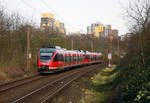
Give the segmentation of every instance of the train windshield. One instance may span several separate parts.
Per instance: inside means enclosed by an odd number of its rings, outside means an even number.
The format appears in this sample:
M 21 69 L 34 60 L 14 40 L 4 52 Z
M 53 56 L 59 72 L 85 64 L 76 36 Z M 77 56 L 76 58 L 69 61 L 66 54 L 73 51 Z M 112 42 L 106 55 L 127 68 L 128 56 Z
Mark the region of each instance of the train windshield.
M 40 62 L 44 62 L 45 63 L 50 62 L 51 59 L 55 52 L 55 50 L 54 49 L 46 48 L 41 48 L 40 51 Z

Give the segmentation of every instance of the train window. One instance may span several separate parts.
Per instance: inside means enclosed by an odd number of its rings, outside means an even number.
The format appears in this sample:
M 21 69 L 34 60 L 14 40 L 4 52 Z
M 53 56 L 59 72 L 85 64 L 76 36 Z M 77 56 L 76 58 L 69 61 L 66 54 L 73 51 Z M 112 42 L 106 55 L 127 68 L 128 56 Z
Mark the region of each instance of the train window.
M 63 55 L 64 63 L 65 61 L 65 55 Z
M 81 61 L 83 61 L 83 56 L 81 56 Z
M 86 54 L 85 59 L 88 59 L 87 55 Z
M 78 60 L 78 56 L 76 54 L 76 63 Z
M 94 57 L 90 56 L 90 60 L 92 60 L 92 58 Z
M 59 58 L 57 57 L 59 57 L 57 53 L 54 58 L 54 62 L 59 61 Z
M 96 61 L 98 59 L 96 55 Z
M 55 52 L 54 50 L 49 49 L 45 48 L 41 48 L 40 51 L 40 61 L 43 62 L 49 62 L 52 58 Z
M 68 62 L 68 59 L 66 55 L 65 58 L 65 62 Z
M 64 61 L 64 59 L 63 54 L 60 54 L 60 61 Z
M 58 54 L 58 61 L 61 61 L 61 56 L 62 55 Z
M 65 56 L 63 55 L 62 54 L 63 58 L 63 62 L 65 60 Z
M 74 56 L 72 56 L 72 63 L 74 60 Z
M 54 62 L 57 61 L 64 61 L 64 58 L 62 54 L 56 54 L 54 58 Z
M 76 56 L 72 56 L 72 61 L 74 61 L 74 57 Z
M 70 56 L 70 62 L 72 62 L 73 58 L 73 56 Z
M 76 60 L 76 56 L 74 56 L 74 63 Z
M 90 59 L 90 55 L 88 55 L 87 54 L 86 59 Z
M 86 59 L 86 55 L 85 54 L 84 59 Z
M 67 62 L 67 56 L 65 56 L 65 62 Z
M 67 58 L 67 62 L 70 62 L 70 59 L 68 55 Z
M 80 61 L 80 56 L 78 56 L 78 61 Z
M 71 62 L 71 56 L 69 56 L 69 62 Z
M 66 62 L 68 62 L 68 56 L 66 56 Z
M 67 56 L 69 57 L 69 62 L 71 62 L 71 56 Z
M 72 56 L 72 61 L 74 61 L 74 56 Z
M 77 56 L 74 56 L 74 60 L 76 63 L 77 60 Z
M 74 57 L 74 61 L 77 61 L 77 57 L 75 55 Z
M 75 56 L 73 56 L 73 61 L 75 61 Z
M 62 61 L 62 57 L 60 53 L 59 56 L 59 61 Z

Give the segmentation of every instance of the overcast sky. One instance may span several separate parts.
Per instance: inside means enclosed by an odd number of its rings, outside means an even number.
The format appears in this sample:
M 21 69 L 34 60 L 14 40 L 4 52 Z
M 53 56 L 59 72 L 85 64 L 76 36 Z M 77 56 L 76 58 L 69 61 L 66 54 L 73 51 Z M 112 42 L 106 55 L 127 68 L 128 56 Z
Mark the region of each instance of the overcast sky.
M 92 23 L 99 21 L 103 23 L 104 25 L 109 24 L 111 24 L 113 29 L 118 29 L 119 31 L 119 35 L 121 35 L 127 32 L 127 23 L 124 19 L 123 21 L 122 12 L 123 11 L 122 6 L 123 6 L 127 5 L 127 1 L 129 0 L 0 0 L 0 2 L 7 10 L 8 11 L 14 11 L 18 12 L 23 16 L 27 18 L 33 18 L 34 22 L 35 21 L 39 26 L 40 24 L 41 13 L 50 12 L 54 13 L 56 19 L 65 23 L 65 24 L 67 31 L 68 32 L 85 31 L 86 33 L 86 27 Z

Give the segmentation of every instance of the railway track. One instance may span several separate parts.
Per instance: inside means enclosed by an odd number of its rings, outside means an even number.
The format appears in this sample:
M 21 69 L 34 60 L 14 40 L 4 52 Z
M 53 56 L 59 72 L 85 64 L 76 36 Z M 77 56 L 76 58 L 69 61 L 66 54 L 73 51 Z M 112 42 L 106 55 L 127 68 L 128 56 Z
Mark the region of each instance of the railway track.
M 0 93 L 5 92 L 8 90 L 15 88 L 16 88 L 25 84 L 29 83 L 33 81 L 40 80 L 42 78 L 44 78 L 38 74 L 36 74 L 36 75 L 24 78 L 12 81 L 6 83 L 0 84 Z
M 46 85 L 44 85 L 44 86 L 33 91 L 19 98 L 12 102 L 13 103 L 46 103 L 52 100 L 53 97 L 72 82 L 86 73 L 87 73 L 95 69 L 98 69 L 96 68 L 100 65 L 93 65 L 95 66 L 90 66 L 79 70 L 74 72 L 67 75 L 62 76 L 62 77 L 55 80 L 56 81 L 51 82 Z
M 94 65 L 90 66 L 87 66 L 74 69 L 61 73 L 48 75 L 46 76 L 42 76 L 38 75 L 22 79 L 17 80 L 3 84 L 0 85 L 0 103 L 23 103 L 42 103 L 40 102 L 44 103 L 52 99 L 56 94 L 73 81 L 83 75 L 84 75 L 85 72 L 90 72 L 88 71 L 93 70 L 97 68 L 97 66 L 101 66 L 99 65 Z M 91 68 L 93 69 L 90 69 Z

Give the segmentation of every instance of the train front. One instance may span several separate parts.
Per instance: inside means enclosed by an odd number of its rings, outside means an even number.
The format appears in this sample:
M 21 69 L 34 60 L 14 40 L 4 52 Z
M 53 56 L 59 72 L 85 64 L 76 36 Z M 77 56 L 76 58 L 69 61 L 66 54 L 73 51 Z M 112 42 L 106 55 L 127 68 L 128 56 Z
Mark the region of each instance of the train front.
M 55 53 L 55 49 L 51 48 L 41 48 L 38 55 L 38 71 L 40 72 L 44 72 L 49 71 L 50 73 L 49 68 L 50 70 L 50 65 L 52 61 L 53 57 Z

